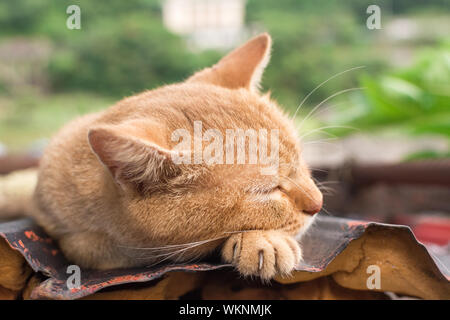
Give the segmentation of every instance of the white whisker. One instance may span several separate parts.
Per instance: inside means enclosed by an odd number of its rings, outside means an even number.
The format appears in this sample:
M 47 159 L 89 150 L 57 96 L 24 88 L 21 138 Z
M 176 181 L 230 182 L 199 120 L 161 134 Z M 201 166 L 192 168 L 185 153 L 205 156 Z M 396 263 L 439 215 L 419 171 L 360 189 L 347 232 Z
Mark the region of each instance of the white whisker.
M 305 118 L 303 118 L 298 127 L 298 128 L 302 128 L 301 127 L 305 121 L 309 119 L 314 112 L 316 110 L 322 105 L 329 100 L 341 94 L 352 91 L 361 90 L 365 89 L 365 87 L 354 87 L 356 88 L 352 88 L 341 90 L 331 95 L 325 99 L 323 100 L 318 104 L 309 112 Z
M 302 100 L 300 104 L 297 108 L 294 114 L 291 119 L 294 119 L 301 108 L 302 106 L 311 95 L 322 86 L 328 82 L 329 81 L 341 75 L 354 70 L 360 69 L 366 67 L 364 66 L 357 66 L 359 67 L 354 67 L 338 73 L 332 76 L 317 86 Z
M 324 131 L 324 129 L 337 128 L 343 128 L 347 129 L 358 130 L 357 128 L 349 126 L 325 126 L 311 130 L 308 132 L 300 136 L 300 139 L 302 139 L 307 136 L 311 135 L 313 133 L 317 132 L 321 132 L 325 134 L 327 134 L 335 138 L 337 138 L 337 136 L 326 131 Z
M 163 257 L 167 257 L 163 259 L 158 261 L 151 265 L 153 265 L 158 264 L 178 254 L 207 243 L 218 240 L 223 238 L 225 237 L 219 237 L 214 239 L 204 240 L 202 243 L 198 243 L 185 248 L 179 249 L 175 251 L 158 255 L 151 255 L 143 257 L 139 257 L 136 259 L 149 259 Z

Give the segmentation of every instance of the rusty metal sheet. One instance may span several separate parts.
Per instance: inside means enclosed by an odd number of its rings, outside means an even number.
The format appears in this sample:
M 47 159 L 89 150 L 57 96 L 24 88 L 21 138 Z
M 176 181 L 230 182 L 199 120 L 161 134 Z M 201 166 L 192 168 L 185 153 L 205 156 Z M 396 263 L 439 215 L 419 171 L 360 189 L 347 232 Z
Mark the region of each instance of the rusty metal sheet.
M 276 278 L 277 281 L 285 284 L 312 280 L 319 277 L 330 276 L 341 286 L 349 289 L 368 290 L 369 269 L 374 266 L 379 267 L 381 278 L 381 287 L 373 291 L 390 292 L 427 299 L 450 299 L 450 278 L 449 265 L 450 247 L 448 243 L 437 250 L 433 247 L 428 248 L 418 242 L 410 228 L 405 226 L 352 220 L 321 215 L 314 225 L 300 240 L 303 244 L 305 261 L 290 278 Z
M 82 270 L 81 285 L 79 289 L 69 289 L 66 284 L 66 280 L 71 275 L 66 273 L 67 267 L 71 264 L 63 255 L 53 240 L 38 226 L 32 220 L 26 219 L 19 220 L 0 224 L 0 236 L 4 238 L 12 248 L 20 252 L 35 272 L 40 272 L 49 278 L 34 289 L 31 295 L 31 299 L 77 299 L 91 294 L 104 288 L 116 285 L 128 283 L 149 281 L 160 277 L 166 273 L 172 271 L 202 271 L 218 269 L 227 265 L 214 265 L 205 263 L 181 265 L 171 264 L 149 269 L 143 268 L 122 269 L 105 271 L 89 270 Z
M 298 271 L 321 272 L 348 246 L 351 241 L 361 238 L 365 233 L 375 230 L 382 230 L 388 233 L 389 236 L 399 233 L 403 233 L 410 243 L 419 249 L 423 254 L 422 258 L 431 261 L 437 266 L 436 275 L 441 278 L 450 280 L 450 265 L 445 265 L 440 262 L 443 260 L 448 260 L 447 257 L 439 257 L 430 254 L 425 246 L 417 241 L 410 227 L 406 226 L 364 221 L 342 218 L 326 215 L 322 213 L 317 216 L 312 228 L 305 233 L 300 240 L 302 244 L 304 261 L 297 269 Z
M 334 280 L 342 286 L 361 290 L 359 282 L 350 276 L 357 273 L 368 254 L 361 251 L 363 243 L 368 245 L 366 249 L 375 252 L 389 247 L 389 243 L 381 243 L 386 239 L 393 242 L 392 249 L 394 253 L 407 254 L 411 249 L 411 257 L 421 268 L 426 277 L 430 277 L 432 286 L 439 286 L 437 295 L 428 294 L 429 290 L 419 288 L 406 293 L 401 286 L 386 286 L 395 292 L 397 288 L 399 293 L 415 295 L 424 298 L 450 298 L 450 278 L 449 267 L 438 261 L 446 261 L 435 256 L 436 262 L 424 246 L 417 242 L 409 227 L 351 220 L 318 214 L 314 224 L 299 240 L 302 244 L 304 259 L 292 277 L 285 279 L 275 279 L 282 283 L 305 281 L 330 274 L 334 275 Z M 81 285 L 79 289 L 68 289 L 65 282 L 69 275 L 65 272 L 71 263 L 67 261 L 53 240 L 46 235 L 44 231 L 28 218 L 16 221 L 0 224 L 0 236 L 4 238 L 12 248 L 19 251 L 25 258 L 34 271 L 43 273 L 48 278 L 33 289 L 31 299 L 75 299 L 87 296 L 107 287 L 128 283 L 152 281 L 171 271 L 206 271 L 229 267 L 229 265 L 214 263 L 180 264 L 167 264 L 150 268 L 138 268 L 102 271 L 82 270 Z M 358 257 L 354 266 L 350 263 Z M 406 244 L 407 250 L 403 249 L 402 244 Z M 377 248 L 377 242 L 384 247 Z M 400 256 L 399 261 L 405 258 Z M 384 258 L 389 260 L 389 255 Z

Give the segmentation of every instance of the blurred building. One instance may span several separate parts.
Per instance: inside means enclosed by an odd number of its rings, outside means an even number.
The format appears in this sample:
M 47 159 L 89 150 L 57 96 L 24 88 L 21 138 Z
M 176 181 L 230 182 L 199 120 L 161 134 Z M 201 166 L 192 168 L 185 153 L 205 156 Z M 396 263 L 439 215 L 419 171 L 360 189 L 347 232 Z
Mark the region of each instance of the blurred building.
M 172 32 L 186 37 L 190 45 L 196 48 L 203 49 L 224 49 L 232 47 L 242 41 L 245 37 L 245 4 L 246 0 L 165 0 L 163 3 L 163 17 L 164 25 Z

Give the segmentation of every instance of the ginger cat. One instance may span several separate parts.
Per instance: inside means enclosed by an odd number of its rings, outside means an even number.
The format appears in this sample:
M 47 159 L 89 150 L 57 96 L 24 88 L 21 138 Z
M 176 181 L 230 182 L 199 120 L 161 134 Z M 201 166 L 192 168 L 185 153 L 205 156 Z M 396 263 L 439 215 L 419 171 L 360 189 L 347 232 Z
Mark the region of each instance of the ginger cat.
M 226 56 L 216 65 L 198 72 L 182 83 L 165 86 L 124 99 L 108 109 L 101 112 L 84 116 L 66 125 L 54 138 L 46 150 L 40 163 L 38 182 L 34 195 L 34 218 L 57 241 L 67 258 L 81 267 L 103 269 L 153 265 L 162 261 L 187 261 L 201 257 L 220 247 L 223 261 L 233 264 L 242 275 L 270 279 L 277 274 L 289 274 L 301 260 L 301 248 L 293 236 L 306 227 L 312 215 L 320 210 L 323 196 L 312 180 L 308 168 L 301 158 L 301 149 L 294 124 L 267 95 L 260 95 L 257 88 L 270 54 L 271 40 L 269 34 L 261 34 Z M 279 129 L 279 165 L 272 174 L 262 173 L 260 164 L 187 164 L 174 162 L 174 148 L 177 142 L 172 139 L 173 132 L 181 128 L 193 134 L 195 121 L 201 121 L 204 130 L 213 129 L 224 135 L 227 129 Z

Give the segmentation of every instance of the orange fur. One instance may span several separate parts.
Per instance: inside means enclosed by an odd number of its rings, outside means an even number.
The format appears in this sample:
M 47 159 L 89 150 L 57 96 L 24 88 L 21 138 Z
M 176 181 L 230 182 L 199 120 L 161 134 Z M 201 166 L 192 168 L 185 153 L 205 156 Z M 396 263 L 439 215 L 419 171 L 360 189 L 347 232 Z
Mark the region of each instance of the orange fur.
M 259 275 L 266 280 L 278 273 L 289 273 L 300 259 L 301 253 L 297 243 L 291 239 L 310 218 L 304 213 L 314 213 L 321 209 L 322 195 L 311 179 L 309 170 L 300 157 L 301 151 L 294 125 L 269 96 L 258 94 L 257 87 L 263 70 L 268 61 L 271 41 L 269 35 L 262 34 L 231 53 L 214 66 L 199 72 L 184 82 L 155 89 L 124 99 L 105 111 L 85 116 L 69 123 L 54 137 L 41 160 L 38 181 L 34 196 L 35 209 L 33 215 L 49 234 L 56 238 L 68 258 L 83 267 L 103 269 L 153 264 L 163 259 L 184 261 L 205 255 L 223 244 L 223 259 L 232 263 L 245 275 Z M 170 157 L 175 144 L 171 139 L 171 132 L 181 128 L 193 132 L 193 121 L 202 121 L 203 130 L 216 129 L 224 135 L 227 129 L 279 129 L 279 174 L 263 175 L 258 164 L 175 164 Z M 178 252 L 184 244 L 207 239 L 215 239 Z M 135 249 L 140 248 L 155 248 L 170 245 L 164 249 Z

